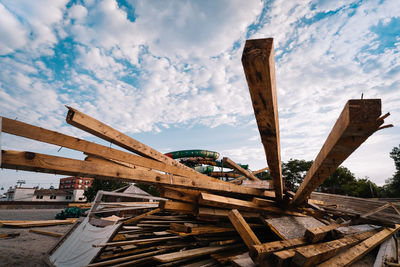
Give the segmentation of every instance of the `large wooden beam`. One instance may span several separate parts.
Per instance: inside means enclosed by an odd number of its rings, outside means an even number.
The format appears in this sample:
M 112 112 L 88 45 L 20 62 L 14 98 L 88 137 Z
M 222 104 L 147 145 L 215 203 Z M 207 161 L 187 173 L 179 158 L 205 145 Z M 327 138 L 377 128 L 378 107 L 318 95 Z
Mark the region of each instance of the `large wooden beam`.
M 318 266 L 325 267 L 330 266 L 348 266 L 355 262 L 361 258 L 377 246 L 386 240 L 390 237 L 396 232 L 400 229 L 400 225 L 396 225 L 396 228 L 386 228 L 365 240 L 357 245 L 354 246 L 340 254 L 322 263 Z
M 278 117 L 278 108 L 276 88 L 275 68 L 273 42 L 272 38 L 267 39 L 247 40 L 243 52 L 242 61 L 253 105 L 255 115 L 262 142 L 263 144 L 277 199 L 281 200 L 283 196 L 283 187 L 280 148 L 279 122 Z
M 32 152 L 8 151 L 2 150 L 2 162 L 1 167 L 4 168 L 56 174 L 83 176 L 96 178 L 124 180 L 134 182 L 142 182 L 163 185 L 167 185 L 170 187 L 178 187 L 215 192 L 234 193 L 246 195 L 256 195 L 265 197 L 267 193 L 262 190 L 240 186 L 228 183 L 222 183 L 198 180 L 196 181 L 184 177 L 160 173 L 155 171 L 144 171 L 117 165 L 103 164 L 47 155 Z
M 229 158 L 228 157 L 224 157 L 222 160 L 223 163 L 227 165 L 233 169 L 237 171 L 249 179 L 253 181 L 258 181 L 261 179 L 259 179 L 253 174 L 251 172 L 244 169 L 236 163 Z
M 349 100 L 345 106 L 324 144 L 311 167 L 307 173 L 305 178 L 298 190 L 293 200 L 294 204 L 299 205 L 306 202 L 313 190 L 323 183 L 326 178 L 335 171 L 337 167 L 371 135 L 378 130 L 380 125 L 383 124 L 383 119 L 379 119 L 381 112 L 381 99 L 359 99 L 357 100 Z
M 235 228 L 248 248 L 250 248 L 254 245 L 261 245 L 261 243 L 258 238 L 252 230 L 238 210 L 234 209 L 229 212 L 228 216 L 232 224 Z
M 31 139 L 83 152 L 90 155 L 94 155 L 109 159 L 120 161 L 128 163 L 177 175 L 188 177 L 194 179 L 199 179 L 222 183 L 226 183 L 186 168 L 181 168 L 181 167 L 136 155 L 116 149 L 101 145 L 81 139 L 54 131 L 49 130 L 22 122 L 3 117 L 0 117 L 3 123 L 2 131 L 6 133 Z
M 66 122 L 80 129 L 90 133 L 100 138 L 115 144 L 130 151 L 138 154 L 145 157 L 151 158 L 164 163 L 182 168 L 194 173 L 196 172 L 188 167 L 171 158 L 156 150 L 109 126 L 71 107 L 67 107 L 69 110 L 66 118 Z

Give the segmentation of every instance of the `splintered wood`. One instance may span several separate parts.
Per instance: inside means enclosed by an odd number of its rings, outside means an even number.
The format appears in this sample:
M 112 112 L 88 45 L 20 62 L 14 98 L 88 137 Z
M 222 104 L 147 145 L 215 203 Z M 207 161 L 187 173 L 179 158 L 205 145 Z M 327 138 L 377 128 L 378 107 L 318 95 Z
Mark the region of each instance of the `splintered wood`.
M 0 161 L 2 168 L 113 180 L 151 184 L 159 189 L 160 197 L 99 191 L 94 202 L 85 207 L 92 207 L 81 228 L 78 221 L 49 254 L 55 253 L 65 241 L 73 253 L 81 256 L 83 252 L 69 245 L 77 241 L 71 239 L 87 235 L 90 240 L 92 231 L 111 231 L 99 234 L 99 242 L 92 242 L 83 256 L 86 266 L 228 266 L 346 266 L 355 262 L 399 231 L 400 213 L 398 204 L 319 193 L 310 194 L 348 157 L 375 132 L 388 126 L 381 126 L 388 115 L 381 116 L 381 99 L 357 99 L 348 101 L 327 139 L 296 193 L 285 190 L 282 176 L 278 107 L 273 38 L 246 41 L 242 58 L 242 62 L 258 127 L 268 166 L 258 171 L 250 171 L 225 156 L 221 162 L 207 158 L 188 158 L 177 161 L 98 120 L 76 109 L 68 107 L 67 123 L 124 149 L 113 148 L 0 116 L 0 131 L 10 134 L 83 152 L 87 158 L 82 160 L 25 151 L 2 150 Z M 72 223 L 72 220 L 58 221 L 54 220 L 45 222 L 25 221 L 0 221 L 3 226 L 16 227 L 29 227 Z M 208 175 L 197 172 L 190 167 L 193 163 L 214 166 L 221 166 L 221 172 L 207 171 Z M 102 203 L 102 195 L 125 198 L 136 198 L 152 202 L 120 202 Z M 256 174 L 268 169 L 273 181 L 260 180 Z M 376 261 L 383 261 L 385 254 L 392 254 L 385 244 Z M 58 233 L 33 229 L 31 232 L 59 237 Z M 228 172 L 223 171 L 227 166 L 234 171 Z

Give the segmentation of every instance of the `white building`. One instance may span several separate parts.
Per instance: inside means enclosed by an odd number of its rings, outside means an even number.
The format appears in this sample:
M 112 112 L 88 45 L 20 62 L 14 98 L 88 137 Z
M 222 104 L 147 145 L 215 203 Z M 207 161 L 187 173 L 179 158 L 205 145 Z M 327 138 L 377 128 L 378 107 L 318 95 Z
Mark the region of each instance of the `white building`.
M 33 196 L 36 189 L 34 188 L 28 188 L 18 187 L 12 188 L 10 187 L 8 191 L 4 194 L 6 194 L 6 201 L 32 201 Z
M 22 201 L 45 202 L 85 202 L 87 198 L 83 195 L 84 191 L 83 189 L 66 190 L 58 189 L 46 189 L 28 188 L 16 187 L 14 188 L 10 188 L 6 193 L 6 197 L 5 201 Z

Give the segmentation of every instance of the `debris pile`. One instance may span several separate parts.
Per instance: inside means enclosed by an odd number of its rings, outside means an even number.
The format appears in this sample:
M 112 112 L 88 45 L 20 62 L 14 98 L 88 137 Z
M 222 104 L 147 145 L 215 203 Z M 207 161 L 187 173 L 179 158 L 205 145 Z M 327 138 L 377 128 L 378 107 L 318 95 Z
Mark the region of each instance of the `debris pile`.
M 49 262 L 56 266 L 213 266 L 225 265 L 246 266 L 287 266 L 295 264 L 302 266 L 345 266 L 354 263 L 386 240 L 384 252 L 379 252 L 380 261 L 397 261 L 397 250 L 394 258 L 390 253 L 393 242 L 391 238 L 400 227 L 400 217 L 398 206 L 377 201 L 379 205 L 364 213 L 355 210 L 351 211 L 338 202 L 335 207 L 323 198 L 313 197 L 312 192 L 356 149 L 370 136 L 377 131 L 390 126 L 381 126 L 388 114 L 381 116 L 381 99 L 357 99 L 348 101 L 300 187 L 296 193 L 284 189 L 282 176 L 273 43 L 272 39 L 247 40 L 244 50 L 242 60 L 260 134 L 272 180 L 260 181 L 254 173 L 226 157 L 222 162 L 242 175 L 228 182 L 200 173 L 162 153 L 73 108 L 68 106 L 67 123 L 120 147 L 124 148 L 127 152 L 6 118 L 2 118 L 2 132 L 7 133 L 80 151 L 86 154 L 86 160 L 80 160 L 23 151 L 2 151 L 1 166 L 5 168 L 107 179 L 112 179 L 151 184 L 159 187 L 161 198 L 155 197 L 114 192 L 99 192 L 87 217 L 77 222 L 74 226 L 49 253 Z M 108 194 L 123 197 L 132 197 L 152 200 L 148 202 L 116 203 L 104 203 L 101 198 Z

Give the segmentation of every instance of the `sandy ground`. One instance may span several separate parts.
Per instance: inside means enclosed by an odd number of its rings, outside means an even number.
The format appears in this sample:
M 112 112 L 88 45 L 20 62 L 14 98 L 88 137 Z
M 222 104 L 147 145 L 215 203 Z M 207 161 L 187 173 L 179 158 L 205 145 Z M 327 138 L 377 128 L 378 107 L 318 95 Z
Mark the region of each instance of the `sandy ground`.
M 43 261 L 45 255 L 50 248 L 57 243 L 58 238 L 56 237 L 41 235 L 29 232 L 29 229 L 37 229 L 61 233 L 65 233 L 73 225 L 60 225 L 56 226 L 52 226 L 32 228 L 23 229 L 19 228 L 10 228 L 0 227 L 0 234 L 7 233 L 21 233 L 18 237 L 6 239 L 2 238 L 0 240 L 0 266 L 5 266 L 9 267 L 16 266 L 47 266 Z M 0 210 L 0 220 L 44 220 L 53 219 L 56 213 L 60 212 L 60 209 L 32 209 L 28 210 Z

